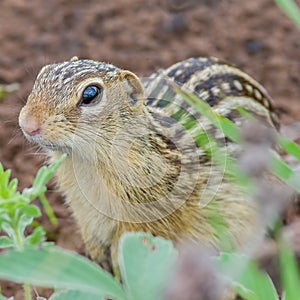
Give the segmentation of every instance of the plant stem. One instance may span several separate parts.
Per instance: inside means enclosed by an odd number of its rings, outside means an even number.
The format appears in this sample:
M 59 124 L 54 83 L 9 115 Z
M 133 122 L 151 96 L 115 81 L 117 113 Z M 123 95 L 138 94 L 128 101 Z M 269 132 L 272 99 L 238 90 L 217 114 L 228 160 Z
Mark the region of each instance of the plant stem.
M 23 288 L 25 293 L 25 300 L 31 300 L 31 293 L 29 284 L 25 284 L 27 283 L 23 284 Z
M 23 250 L 23 246 L 22 239 L 19 233 L 19 230 L 16 228 L 14 228 L 15 237 L 17 248 L 17 250 L 21 251 Z
M 15 237 L 17 248 L 20 252 L 21 251 L 24 249 L 23 240 L 18 229 L 19 228 L 14 228 Z M 31 293 L 29 284 L 24 283 L 23 286 L 24 291 L 25 295 L 25 300 L 31 300 Z
M 44 209 L 52 225 L 56 226 L 58 223 L 57 219 L 55 215 L 51 206 L 50 206 L 48 201 L 45 195 L 45 193 L 43 193 L 39 195 L 39 198 Z

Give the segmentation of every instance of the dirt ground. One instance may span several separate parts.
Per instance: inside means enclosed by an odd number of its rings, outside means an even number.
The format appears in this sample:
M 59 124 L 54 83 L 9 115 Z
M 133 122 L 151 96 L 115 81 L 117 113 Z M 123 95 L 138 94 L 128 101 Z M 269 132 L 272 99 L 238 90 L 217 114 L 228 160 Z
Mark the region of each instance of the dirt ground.
M 215 56 L 235 64 L 253 76 L 265 86 L 274 99 L 274 103 L 280 113 L 282 122 L 288 124 L 300 120 L 300 32 L 271 0 L 254 0 L 250 1 L 230 0 L 153 0 L 149 1 L 135 0 L 86 0 L 53 0 L 49 1 L 31 0 L 1 0 L 0 8 L 0 84 L 19 83 L 21 88 L 0 102 L 0 160 L 6 168 L 12 168 L 12 176 L 19 179 L 20 189 L 30 186 L 34 175 L 45 159 L 35 148 L 26 143 L 18 127 L 17 116 L 31 88 L 36 75 L 40 68 L 47 63 L 63 61 L 75 56 L 110 62 L 118 66 L 129 69 L 141 76 L 146 76 L 156 69 L 166 67 L 178 61 L 194 56 Z M 50 232 L 49 237 L 62 247 L 84 253 L 84 248 L 76 227 L 59 193 L 50 184 L 49 199 L 59 221 L 59 227 L 53 228 L 45 217 L 39 220 Z M 3 286 L 5 296 L 15 295 L 16 299 L 22 299 L 20 287 L 6 282 Z M 298 218 L 296 211 L 291 209 L 288 222 L 295 222 Z M 41 295 L 48 295 L 44 290 Z

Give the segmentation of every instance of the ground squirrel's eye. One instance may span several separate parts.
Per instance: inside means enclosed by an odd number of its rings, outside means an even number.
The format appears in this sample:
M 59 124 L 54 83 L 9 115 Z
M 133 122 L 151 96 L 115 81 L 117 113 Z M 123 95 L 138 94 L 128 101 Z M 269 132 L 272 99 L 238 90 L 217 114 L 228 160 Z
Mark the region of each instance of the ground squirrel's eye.
M 102 88 L 99 87 L 94 85 L 89 85 L 83 90 L 80 102 L 79 103 L 80 106 L 87 106 L 91 105 L 96 104 L 101 100 Z

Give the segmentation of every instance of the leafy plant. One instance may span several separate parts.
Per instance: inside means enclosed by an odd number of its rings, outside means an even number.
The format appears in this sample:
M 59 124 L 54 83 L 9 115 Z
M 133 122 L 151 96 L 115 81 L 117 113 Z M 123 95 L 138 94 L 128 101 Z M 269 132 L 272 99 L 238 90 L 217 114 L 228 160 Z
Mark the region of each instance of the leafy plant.
M 0 255 L 0 277 L 20 283 L 26 282 L 30 284 L 35 285 L 65 289 L 69 289 L 69 291 L 60 291 L 55 293 L 50 299 L 80 299 L 103 299 L 106 297 L 116 300 L 138 300 L 143 299 L 148 300 L 157 300 L 162 299 L 161 292 L 172 269 L 177 254 L 171 242 L 158 237 L 154 237 L 145 233 L 128 233 L 123 236 L 120 242 L 119 257 L 120 274 L 124 284 L 122 285 L 108 273 L 87 259 L 78 255 L 65 250 L 54 247 L 49 247 L 42 249 L 27 248 L 20 252 L 13 250 Z
M 241 296 L 246 300 L 278 300 L 280 299 L 273 283 L 268 274 L 258 268 L 256 264 L 247 256 L 235 253 L 222 253 L 219 257 L 215 258 L 216 265 L 227 283 L 232 288 Z M 283 295 L 281 299 L 290 300 L 299 300 L 300 294 L 300 282 L 299 273 L 296 261 L 290 247 L 285 243 L 280 242 L 280 257 L 282 281 Z
M 24 232 L 25 228 L 30 225 L 34 217 L 40 216 L 40 211 L 30 203 L 35 197 L 43 198 L 46 190 L 46 182 L 51 178 L 64 157 L 49 167 L 43 167 L 38 173 L 31 188 L 25 190 L 21 193 L 17 192 L 17 183 L 15 179 L 9 182 L 10 171 L 0 170 L 0 227 L 8 234 L 0 238 L 0 247 L 11 249 L 0 255 L 0 278 L 25 284 L 26 299 L 30 299 L 30 292 L 28 284 L 50 287 L 54 287 L 61 290 L 55 292 L 50 299 L 54 300 L 67 299 L 103 299 L 107 297 L 118 300 L 162 299 L 162 290 L 172 270 L 177 253 L 170 242 L 144 233 L 128 233 L 123 236 L 120 243 L 119 256 L 119 267 L 123 285 L 102 269 L 83 257 L 55 247 L 45 247 L 44 232 L 41 227 L 36 228 L 32 235 L 25 237 Z M 235 253 L 224 253 L 213 259 L 225 280 L 232 288 L 246 300 L 261 299 L 279 299 L 274 286 L 268 275 L 259 269 L 249 257 Z M 290 249 L 283 246 L 280 253 L 282 273 L 282 279 L 285 299 L 296 300 L 299 293 L 299 274 L 295 260 Z M 217 114 L 207 105 L 195 96 L 179 91 L 185 99 L 207 118 L 229 138 L 237 142 L 240 142 L 240 133 L 236 125 L 229 120 Z M 281 161 L 272 169 L 278 177 L 283 179 L 295 189 L 299 190 L 299 177 L 290 167 Z M 300 155 L 299 145 L 280 137 L 280 145 L 289 153 L 299 159 Z M 216 163 L 221 163 L 229 158 L 224 158 L 221 150 L 213 138 L 209 137 L 211 144 L 210 149 L 216 158 Z M 239 170 L 236 162 L 229 159 L 230 164 L 226 163 L 227 173 L 233 174 Z M 196 140 L 200 146 L 207 147 L 206 139 L 202 137 Z M 43 249 L 36 249 L 37 244 Z M 276 158 L 275 163 L 280 160 Z
M 3 167 L 0 163 L 0 230 L 6 234 L 0 237 L 0 249 L 15 249 L 18 251 L 22 251 L 27 248 L 50 245 L 45 241 L 45 231 L 41 226 L 37 226 L 32 233 L 25 237 L 25 229 L 32 224 L 33 220 L 41 215 L 39 208 L 31 203 L 35 198 L 40 198 L 47 207 L 48 209 L 48 214 L 52 220 L 54 215 L 45 197 L 46 184 L 53 175 L 64 158 L 64 156 L 49 167 L 42 167 L 39 171 L 35 179 L 31 188 L 24 189 L 22 193 L 17 191 L 18 180 L 16 179 L 9 181 L 11 171 L 9 170 L 4 171 Z M 30 299 L 30 293 L 28 285 L 25 284 L 24 287 L 26 295 L 26 299 Z
M 216 263 L 220 272 L 229 286 L 235 290 L 243 299 L 250 300 L 266 299 L 271 300 L 277 300 L 279 299 L 275 288 L 269 276 L 264 272 L 259 269 L 254 262 L 250 260 L 250 258 L 244 255 L 235 253 L 221 253 L 219 257 L 216 258 Z
M 41 215 L 39 208 L 31 203 L 35 198 L 44 198 L 44 194 L 46 190 L 46 184 L 53 175 L 64 158 L 64 155 L 55 163 L 48 167 L 45 166 L 40 169 L 35 179 L 31 188 L 24 189 L 22 193 L 17 191 L 18 180 L 14 179 L 9 182 L 11 171 L 9 170 L 4 171 L 2 166 L 0 163 L 0 229 L 4 231 L 6 235 L 0 237 L 0 248 L 13 248 L 19 250 L 23 250 L 24 248 L 39 245 L 44 243 L 44 238 L 45 232 L 41 226 L 36 227 L 32 234 L 31 234 L 26 237 L 24 233 L 27 226 L 31 225 L 33 219 Z M 51 210 L 50 215 L 54 214 Z

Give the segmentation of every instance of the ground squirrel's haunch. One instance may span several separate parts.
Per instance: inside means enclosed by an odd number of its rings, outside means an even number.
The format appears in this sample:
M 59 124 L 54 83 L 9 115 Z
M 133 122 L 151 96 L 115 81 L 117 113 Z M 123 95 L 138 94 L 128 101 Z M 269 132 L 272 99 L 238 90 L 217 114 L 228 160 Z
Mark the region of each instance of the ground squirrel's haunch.
M 74 58 L 70 61 L 45 66 L 38 75 L 27 103 L 20 113 L 19 123 L 27 139 L 45 149 L 52 160 L 56 160 L 62 153 L 68 153 L 67 158 L 57 172 L 57 181 L 73 211 L 89 253 L 94 260 L 106 265 L 116 256 L 118 242 L 121 234 L 127 231 L 144 231 L 170 239 L 177 243 L 188 239 L 209 244 L 217 248 L 243 245 L 252 234 L 258 221 L 257 208 L 248 196 L 235 184 L 223 175 L 223 171 L 197 142 L 198 133 L 206 132 L 217 140 L 221 146 L 234 156 L 240 152 L 240 146 L 231 142 L 205 118 L 194 111 L 173 88 L 174 84 L 186 91 L 196 94 L 217 112 L 239 125 L 246 121 L 239 111 L 241 107 L 271 126 L 278 127 L 277 115 L 273 112 L 270 98 L 262 86 L 240 70 L 214 58 L 192 58 L 174 65 L 167 69 L 159 71 L 142 81 L 134 74 L 109 64 Z

